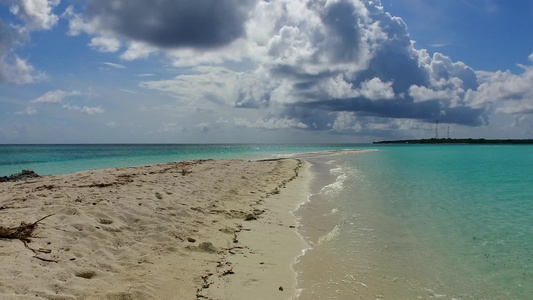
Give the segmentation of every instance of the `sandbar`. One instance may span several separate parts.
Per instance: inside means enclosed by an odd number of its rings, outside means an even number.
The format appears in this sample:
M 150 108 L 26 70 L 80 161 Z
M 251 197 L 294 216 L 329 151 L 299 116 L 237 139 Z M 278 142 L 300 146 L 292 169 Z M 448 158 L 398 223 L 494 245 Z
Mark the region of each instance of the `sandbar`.
M 307 197 L 307 163 L 294 159 L 254 160 L 201 160 L 132 167 L 84 171 L 70 174 L 33 178 L 23 181 L 0 183 L 0 227 L 14 228 L 24 223 L 29 224 L 47 216 L 36 224 L 35 230 L 28 239 L 0 239 L 0 293 L 3 299 L 228 299 L 291 299 L 295 297 L 296 276 L 292 268 L 296 258 L 306 246 L 297 232 L 296 220 L 291 212 Z

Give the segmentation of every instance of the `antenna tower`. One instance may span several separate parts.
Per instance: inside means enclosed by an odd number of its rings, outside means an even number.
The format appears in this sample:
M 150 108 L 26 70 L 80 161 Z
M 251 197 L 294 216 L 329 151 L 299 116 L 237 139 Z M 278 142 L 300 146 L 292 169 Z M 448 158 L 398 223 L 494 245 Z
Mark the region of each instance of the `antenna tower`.
M 438 122 L 439 124 L 438 120 L 436 120 L 435 131 L 435 139 L 436 139 L 440 138 L 438 136 Z
M 449 139 L 450 138 L 449 133 L 450 132 L 449 129 L 450 129 L 448 125 L 447 132 L 447 139 Z

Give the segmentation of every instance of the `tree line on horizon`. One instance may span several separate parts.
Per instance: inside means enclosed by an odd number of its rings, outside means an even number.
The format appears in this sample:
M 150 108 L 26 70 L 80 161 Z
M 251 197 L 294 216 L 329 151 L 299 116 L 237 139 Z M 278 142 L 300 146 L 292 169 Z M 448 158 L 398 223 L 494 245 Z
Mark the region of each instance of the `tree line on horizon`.
M 421 139 L 399 140 L 384 141 L 372 142 L 375 144 L 533 144 L 533 139 L 486 139 L 482 138 L 478 139 L 466 138 L 461 139 L 441 138 L 440 139 L 434 138 L 427 139 Z

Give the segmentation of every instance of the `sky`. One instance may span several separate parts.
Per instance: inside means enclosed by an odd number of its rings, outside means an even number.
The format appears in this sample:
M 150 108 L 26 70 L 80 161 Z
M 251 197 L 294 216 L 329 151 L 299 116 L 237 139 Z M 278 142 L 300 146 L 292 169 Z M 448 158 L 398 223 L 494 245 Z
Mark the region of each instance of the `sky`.
M 436 122 L 441 137 L 460 138 L 533 138 L 533 0 L 463 0 L 194 0 L 0 0 L 0 144 L 30 143 L 364 143 L 381 140 L 435 137 Z

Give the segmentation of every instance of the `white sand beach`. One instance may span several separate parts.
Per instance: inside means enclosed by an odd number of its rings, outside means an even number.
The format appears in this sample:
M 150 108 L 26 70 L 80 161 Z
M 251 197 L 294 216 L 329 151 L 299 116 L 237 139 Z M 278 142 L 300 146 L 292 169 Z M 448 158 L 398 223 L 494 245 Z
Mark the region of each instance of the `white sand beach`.
M 297 257 L 306 246 L 296 231 L 295 217 L 290 212 L 306 198 L 307 165 L 296 159 L 261 161 L 223 160 L 195 161 L 113 169 L 96 170 L 56 176 L 48 176 L 21 181 L 0 183 L 0 226 L 6 229 L 15 228 L 23 222 L 30 224 L 48 215 L 36 225 L 30 239 L 0 239 L 0 293 L 3 299 L 259 299 L 292 299 L 295 294 L 296 276 L 291 267 Z

